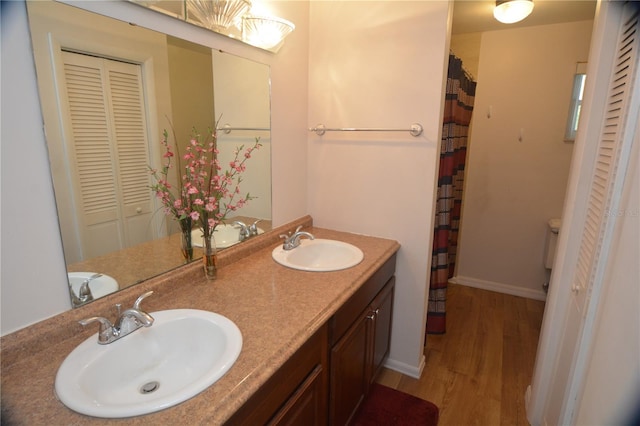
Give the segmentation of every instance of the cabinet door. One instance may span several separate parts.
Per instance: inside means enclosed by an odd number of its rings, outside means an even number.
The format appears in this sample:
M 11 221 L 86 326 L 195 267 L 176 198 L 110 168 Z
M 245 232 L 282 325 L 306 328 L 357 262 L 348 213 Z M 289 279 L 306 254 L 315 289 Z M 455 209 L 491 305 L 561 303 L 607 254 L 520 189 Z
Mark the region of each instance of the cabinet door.
M 328 413 L 328 328 L 325 324 L 273 374 L 225 424 L 226 426 L 243 425 L 250 426 L 271 424 L 286 425 L 326 425 Z
M 373 342 L 373 354 L 371 367 L 370 382 L 373 382 L 389 352 L 391 331 L 392 314 L 395 277 L 392 277 L 384 288 L 373 301 L 371 305 L 373 312 L 373 318 L 374 324 L 373 329 L 374 333 Z
M 318 365 L 280 411 L 269 423 L 269 425 L 296 425 L 317 426 L 326 425 L 326 397 L 323 378 L 322 374 L 323 370 L 322 366 Z
M 368 388 L 370 357 L 369 345 L 371 320 L 367 318 L 370 313 L 367 309 L 331 350 L 331 377 L 330 382 L 331 392 L 330 425 L 343 425 L 347 423 L 362 401 Z

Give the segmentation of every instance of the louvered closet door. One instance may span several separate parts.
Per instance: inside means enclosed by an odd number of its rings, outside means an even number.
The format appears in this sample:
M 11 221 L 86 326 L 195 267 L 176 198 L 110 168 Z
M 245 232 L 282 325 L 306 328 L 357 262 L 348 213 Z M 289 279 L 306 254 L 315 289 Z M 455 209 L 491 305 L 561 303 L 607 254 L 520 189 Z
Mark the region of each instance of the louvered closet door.
M 592 178 L 591 187 L 588 199 L 588 209 L 581 242 L 577 267 L 572 286 L 577 310 L 583 315 L 591 294 L 593 284 L 603 278 L 604 268 L 600 253 L 606 253 L 617 214 L 621 180 L 616 178 L 618 172 L 626 169 L 634 131 L 633 126 L 638 113 L 639 93 L 637 72 L 640 44 L 640 26 L 639 15 L 640 7 L 632 2 L 625 4 L 623 24 L 618 37 L 616 58 L 607 99 L 607 108 L 598 144 L 595 172 Z M 628 120 L 630 114 L 635 115 L 632 120 Z
M 108 94 L 110 101 L 112 116 L 114 141 L 116 145 L 116 160 L 119 197 L 124 224 L 126 246 L 131 246 L 150 239 L 151 228 L 150 224 L 152 209 L 151 191 L 149 187 L 148 156 L 148 145 L 144 101 L 142 90 L 141 71 L 139 66 L 120 62 L 105 60 L 108 70 Z
M 64 83 L 68 108 L 68 125 L 70 129 L 70 140 L 65 141 L 70 158 L 75 206 L 79 220 L 79 227 L 83 260 L 137 244 L 151 238 L 149 224 L 152 208 L 147 169 L 148 161 L 148 145 L 146 134 L 143 97 L 139 66 L 75 53 L 63 52 L 64 70 Z

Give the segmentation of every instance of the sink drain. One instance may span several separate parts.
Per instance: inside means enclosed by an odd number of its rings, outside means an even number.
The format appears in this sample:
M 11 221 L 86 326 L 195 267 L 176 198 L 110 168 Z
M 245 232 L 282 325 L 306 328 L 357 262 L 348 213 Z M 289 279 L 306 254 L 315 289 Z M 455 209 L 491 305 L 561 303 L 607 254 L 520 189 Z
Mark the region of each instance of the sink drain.
M 152 393 L 158 389 L 160 385 L 159 382 L 155 381 L 151 381 L 141 386 L 139 390 L 141 394 L 147 394 Z

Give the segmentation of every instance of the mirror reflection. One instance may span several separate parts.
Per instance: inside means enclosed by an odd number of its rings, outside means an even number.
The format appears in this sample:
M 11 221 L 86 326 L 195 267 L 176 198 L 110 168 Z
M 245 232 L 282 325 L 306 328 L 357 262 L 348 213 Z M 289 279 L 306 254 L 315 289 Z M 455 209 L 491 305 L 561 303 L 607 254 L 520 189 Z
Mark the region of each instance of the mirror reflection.
M 27 2 L 39 89 L 70 289 L 72 306 L 78 306 L 115 290 L 125 288 L 184 264 L 179 224 L 164 212 L 161 203 L 151 191 L 152 179 L 148 168 L 159 169 L 163 164 L 162 133 L 166 129 L 178 153 L 187 146 L 194 128 L 206 133 L 219 120 L 218 145 L 220 164 L 227 164 L 239 146 L 250 146 L 258 137 L 262 146 L 248 161 L 242 178 L 241 191 L 256 197 L 228 217 L 219 249 L 238 243 L 253 235 L 242 235 L 242 224 L 251 225 L 257 221 L 260 232 L 271 230 L 270 116 L 269 67 L 189 42 L 52 1 Z M 178 187 L 175 167 L 168 176 L 173 187 Z M 202 250 L 195 246 L 193 258 L 198 259 Z

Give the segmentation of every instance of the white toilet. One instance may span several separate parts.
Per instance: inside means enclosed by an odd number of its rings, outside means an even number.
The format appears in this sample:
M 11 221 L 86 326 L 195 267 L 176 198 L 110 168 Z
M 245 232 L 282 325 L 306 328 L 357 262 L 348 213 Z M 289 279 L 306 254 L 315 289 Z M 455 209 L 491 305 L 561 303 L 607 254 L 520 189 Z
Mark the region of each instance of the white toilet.
M 561 219 L 557 218 L 553 218 L 548 221 L 547 233 L 545 249 L 544 256 L 544 262 L 545 268 L 550 271 L 552 270 L 555 258 L 557 239 L 561 224 Z M 546 293 L 549 285 L 549 281 L 542 285 Z

